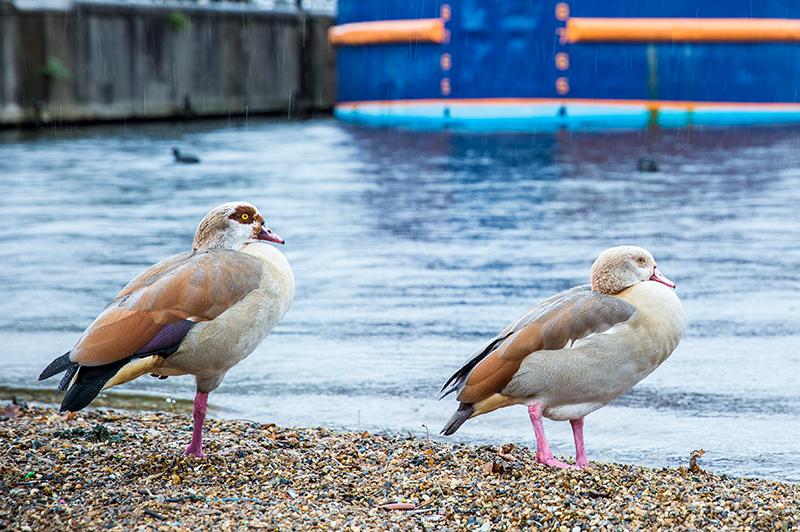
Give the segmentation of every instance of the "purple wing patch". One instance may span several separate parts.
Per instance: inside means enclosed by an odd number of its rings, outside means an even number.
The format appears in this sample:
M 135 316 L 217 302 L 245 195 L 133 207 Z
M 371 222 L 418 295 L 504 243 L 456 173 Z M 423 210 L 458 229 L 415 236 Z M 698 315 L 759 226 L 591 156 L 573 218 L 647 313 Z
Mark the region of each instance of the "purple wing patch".
M 176 351 L 187 334 L 196 323 L 188 320 L 183 320 L 169 324 L 163 327 L 156 336 L 132 356 L 140 357 L 157 354 L 164 355 L 170 355 Z

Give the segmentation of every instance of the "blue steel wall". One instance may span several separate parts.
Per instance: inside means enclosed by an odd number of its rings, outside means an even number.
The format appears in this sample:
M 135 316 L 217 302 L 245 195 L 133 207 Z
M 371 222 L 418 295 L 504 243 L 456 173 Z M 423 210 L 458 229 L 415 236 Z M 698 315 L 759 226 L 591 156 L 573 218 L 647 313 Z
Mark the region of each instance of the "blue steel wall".
M 437 44 L 414 43 L 399 45 L 385 45 L 339 48 L 337 60 L 339 101 L 416 99 L 441 97 L 440 88 L 441 71 L 439 62 L 442 46 Z M 440 5 L 447 2 L 419 0 L 396 1 L 340 0 L 338 6 L 338 24 L 367 21 L 406 19 L 435 18 L 439 16 Z
M 799 102 L 800 44 L 601 44 L 561 45 L 555 31 L 565 23 L 555 20 L 555 0 L 503 1 L 455 0 L 449 2 L 417 0 L 373 2 L 361 0 L 339 0 L 339 23 L 362 21 L 438 17 L 442 3 L 451 6 L 452 17 L 446 26 L 451 34 L 450 42 L 442 45 L 421 43 L 339 48 L 339 102 L 351 101 L 443 98 L 439 83 L 444 76 L 450 80 L 450 98 L 534 98 L 639 99 L 754 102 Z M 719 17 L 800 18 L 800 1 L 762 0 L 568 0 L 571 17 Z M 568 52 L 571 66 L 563 73 L 555 68 L 554 57 L 557 52 Z M 566 77 L 570 90 L 565 96 L 555 93 L 556 78 Z M 443 73 L 439 60 L 442 53 L 451 54 L 452 70 Z M 648 63 L 648 47 L 655 58 L 653 66 Z M 651 67 L 657 76 L 651 78 Z
M 604 98 L 755 102 L 798 102 L 796 86 L 800 73 L 800 44 L 653 44 L 656 55 L 657 84 L 652 88 L 648 87 L 647 44 L 577 44 L 557 47 L 570 54 L 570 68 L 566 74 L 570 85 L 570 98 Z M 576 17 L 607 17 L 800 18 L 800 2 L 771 0 L 711 0 L 699 1 L 677 0 L 635 0 L 608 2 L 577 0 L 570 3 L 570 15 Z

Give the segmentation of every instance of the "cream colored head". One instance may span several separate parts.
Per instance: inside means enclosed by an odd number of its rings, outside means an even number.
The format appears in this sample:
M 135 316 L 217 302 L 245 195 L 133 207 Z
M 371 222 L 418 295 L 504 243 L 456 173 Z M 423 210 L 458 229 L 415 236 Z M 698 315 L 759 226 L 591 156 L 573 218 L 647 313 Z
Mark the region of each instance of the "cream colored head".
M 616 294 L 640 282 L 655 281 L 675 289 L 675 284 L 659 272 L 654 258 L 648 251 L 640 247 L 632 246 L 618 246 L 607 249 L 600 254 L 591 269 L 591 286 L 594 291 L 607 294 Z
M 193 244 L 193 251 L 217 248 L 239 250 L 247 241 L 260 240 L 283 244 L 284 240 L 273 232 L 266 224 L 264 218 L 255 206 L 246 202 L 230 202 L 221 205 L 209 212 L 200 223 L 196 232 Z

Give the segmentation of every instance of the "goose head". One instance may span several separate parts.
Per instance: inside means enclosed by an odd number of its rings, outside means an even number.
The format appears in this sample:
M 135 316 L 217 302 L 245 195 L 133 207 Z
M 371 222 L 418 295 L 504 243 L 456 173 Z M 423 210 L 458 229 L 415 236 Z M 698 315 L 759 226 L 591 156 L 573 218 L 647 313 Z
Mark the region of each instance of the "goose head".
M 229 202 L 216 207 L 205 216 L 198 226 L 193 243 L 193 251 L 217 248 L 239 250 L 245 243 L 256 240 L 284 244 L 284 239 L 277 235 L 267 226 L 264 218 L 255 206 L 246 202 Z
M 594 263 L 591 270 L 591 286 L 594 291 L 607 294 L 616 294 L 640 282 L 654 281 L 675 289 L 676 285 L 659 271 L 655 260 L 650 252 L 640 247 L 632 246 L 618 246 L 607 249 L 600 254 Z

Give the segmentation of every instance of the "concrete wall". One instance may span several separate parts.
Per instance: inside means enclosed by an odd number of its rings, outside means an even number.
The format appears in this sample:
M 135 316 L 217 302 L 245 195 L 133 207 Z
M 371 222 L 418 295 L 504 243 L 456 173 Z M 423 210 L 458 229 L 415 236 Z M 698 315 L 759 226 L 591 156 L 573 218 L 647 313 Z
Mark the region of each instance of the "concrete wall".
M 158 118 L 268 113 L 295 114 L 330 110 L 335 102 L 335 58 L 327 39 L 327 29 L 333 22 L 330 17 L 294 11 L 278 12 L 235 6 L 228 8 L 74 4 L 63 10 L 19 10 L 0 2 L 0 124 L 10 124 Z

